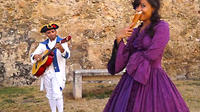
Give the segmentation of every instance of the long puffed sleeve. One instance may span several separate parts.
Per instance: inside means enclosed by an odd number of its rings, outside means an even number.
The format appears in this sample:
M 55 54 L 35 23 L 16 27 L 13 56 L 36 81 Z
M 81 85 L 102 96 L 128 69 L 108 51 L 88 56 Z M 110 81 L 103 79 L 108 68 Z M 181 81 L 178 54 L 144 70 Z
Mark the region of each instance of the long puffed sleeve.
M 121 41 L 119 45 L 119 46 L 116 57 L 115 64 L 115 73 L 117 73 L 123 70 L 126 66 L 128 62 L 128 60 L 130 53 L 129 47 L 128 47 Z
M 118 47 L 117 40 L 115 40 L 113 45 L 111 57 L 107 65 L 108 72 L 113 75 L 115 74 L 115 64 L 116 58 Z
M 155 28 L 155 32 L 152 42 L 151 46 L 147 49 L 149 50 L 144 51 L 143 53 L 145 57 L 146 58 L 151 61 L 155 60 L 159 57 L 162 56 L 163 52 L 164 49 L 169 40 L 169 25 L 167 23 L 163 22 L 162 23 L 162 24 L 157 25 Z
M 130 55 L 134 50 L 134 48 L 132 46 L 133 39 L 135 38 L 137 29 L 134 29 L 133 34 L 132 32 L 132 36 L 129 37 L 127 41 L 127 42 L 126 46 L 122 40 L 118 45 L 116 39 L 114 42 L 112 53 L 111 59 L 109 61 L 107 66 L 108 70 L 108 72 L 112 74 L 113 75 L 123 70 L 126 66 Z
M 153 38 L 150 45 L 147 49 L 147 50 L 142 51 L 138 51 L 131 55 L 129 59 L 129 61 L 127 65 L 127 71 L 129 75 L 133 76 L 134 80 L 135 80 L 145 85 L 147 82 L 149 78 L 151 70 L 152 63 L 158 59 L 161 59 L 164 49 L 169 40 L 169 27 L 167 23 L 162 21 L 154 28 L 155 32 Z

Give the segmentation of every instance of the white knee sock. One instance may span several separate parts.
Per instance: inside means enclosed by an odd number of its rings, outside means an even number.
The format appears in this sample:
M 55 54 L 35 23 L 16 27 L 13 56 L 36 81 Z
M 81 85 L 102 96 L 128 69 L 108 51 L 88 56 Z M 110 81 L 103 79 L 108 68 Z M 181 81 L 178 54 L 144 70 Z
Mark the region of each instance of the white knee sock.
M 56 105 L 58 109 L 58 112 L 63 112 L 63 98 L 59 99 L 56 100 Z
M 49 100 L 50 107 L 52 112 L 56 112 L 56 100 L 50 99 L 52 100 Z

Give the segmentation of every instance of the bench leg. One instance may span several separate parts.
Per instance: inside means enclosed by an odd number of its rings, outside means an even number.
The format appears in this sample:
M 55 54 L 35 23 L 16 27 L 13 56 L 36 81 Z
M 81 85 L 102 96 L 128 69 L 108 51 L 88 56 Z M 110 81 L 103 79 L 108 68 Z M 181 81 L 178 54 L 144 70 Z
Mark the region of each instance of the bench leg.
M 82 74 L 75 74 L 74 72 L 73 77 L 73 95 L 75 99 L 77 99 L 82 98 Z

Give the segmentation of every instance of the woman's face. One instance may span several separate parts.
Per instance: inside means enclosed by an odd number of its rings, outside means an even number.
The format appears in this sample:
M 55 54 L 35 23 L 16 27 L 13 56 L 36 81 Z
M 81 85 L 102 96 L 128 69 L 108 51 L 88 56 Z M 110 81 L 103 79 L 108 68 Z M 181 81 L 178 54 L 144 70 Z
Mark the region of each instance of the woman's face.
M 55 39 L 57 35 L 57 31 L 53 29 L 46 31 L 46 33 L 45 33 L 47 37 L 51 40 L 54 40 Z
M 142 11 L 142 14 L 140 20 L 142 21 L 146 21 L 150 20 L 151 17 L 154 10 L 154 8 L 149 4 L 147 0 L 140 0 L 140 4 L 136 9 L 136 11 Z

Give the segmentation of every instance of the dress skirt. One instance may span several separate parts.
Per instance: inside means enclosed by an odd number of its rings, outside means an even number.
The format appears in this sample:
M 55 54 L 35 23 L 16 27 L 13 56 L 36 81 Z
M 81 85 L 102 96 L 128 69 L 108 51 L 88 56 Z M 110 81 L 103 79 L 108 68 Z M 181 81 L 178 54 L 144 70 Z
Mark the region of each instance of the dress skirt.
M 162 68 L 152 68 L 151 71 L 149 79 L 146 85 L 139 83 L 133 79 L 133 77 L 126 73 L 124 74 L 113 92 L 105 108 L 104 107 L 104 112 L 189 112 L 189 110 L 183 99 L 177 89 L 173 83 Z

